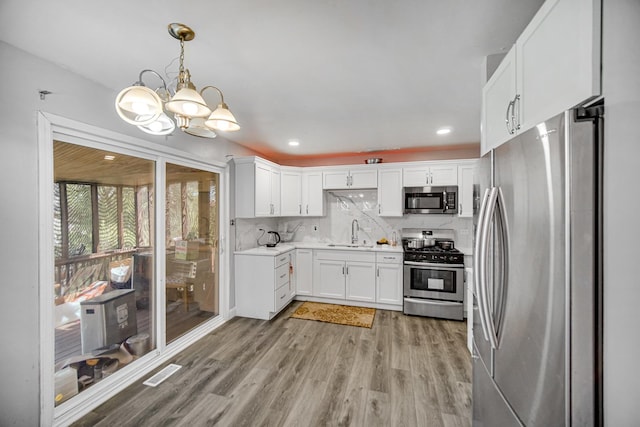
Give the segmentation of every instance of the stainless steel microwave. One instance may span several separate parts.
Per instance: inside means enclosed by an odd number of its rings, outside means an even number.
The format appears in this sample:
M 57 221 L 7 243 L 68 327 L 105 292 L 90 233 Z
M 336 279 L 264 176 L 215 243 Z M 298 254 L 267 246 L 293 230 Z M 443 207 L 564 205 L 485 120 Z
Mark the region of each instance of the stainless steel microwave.
M 433 186 L 431 187 L 405 187 L 403 192 L 404 200 L 404 214 L 453 214 L 457 212 L 458 204 L 458 186 L 447 186 L 437 187 Z

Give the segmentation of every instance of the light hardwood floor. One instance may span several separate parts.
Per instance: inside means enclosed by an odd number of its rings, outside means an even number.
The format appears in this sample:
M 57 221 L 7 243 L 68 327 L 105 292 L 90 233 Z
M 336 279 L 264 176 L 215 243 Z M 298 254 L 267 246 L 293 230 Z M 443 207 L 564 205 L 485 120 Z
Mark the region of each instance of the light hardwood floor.
M 408 316 L 398 312 L 377 310 L 372 329 L 346 326 L 288 318 L 301 302 L 294 302 L 271 322 L 242 318 L 233 319 L 169 361 L 184 367 L 155 389 L 137 382 L 77 422 L 75 426 L 199 426 L 203 425 L 244 426 L 471 426 L 471 359 L 465 344 L 466 326 L 463 322 Z

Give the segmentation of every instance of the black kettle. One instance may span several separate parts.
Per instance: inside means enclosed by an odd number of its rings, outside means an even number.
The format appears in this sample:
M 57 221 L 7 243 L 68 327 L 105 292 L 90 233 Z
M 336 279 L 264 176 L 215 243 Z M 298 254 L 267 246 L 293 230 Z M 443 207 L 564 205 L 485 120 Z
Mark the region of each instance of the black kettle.
M 275 247 L 281 240 L 280 234 L 274 231 L 269 231 L 267 237 L 266 247 Z

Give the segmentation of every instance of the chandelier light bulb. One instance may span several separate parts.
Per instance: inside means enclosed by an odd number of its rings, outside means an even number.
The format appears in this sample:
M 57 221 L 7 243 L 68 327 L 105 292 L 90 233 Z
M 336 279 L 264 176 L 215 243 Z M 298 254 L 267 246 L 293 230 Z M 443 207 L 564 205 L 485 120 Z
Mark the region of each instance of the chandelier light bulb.
M 195 104 L 190 102 L 186 102 L 182 104 L 182 108 L 184 115 L 190 116 L 194 116 L 198 111 L 198 106 Z
M 139 86 L 131 86 L 121 91 L 116 98 L 115 103 L 116 110 L 119 116 L 125 121 L 131 124 L 138 125 L 146 125 L 156 120 L 162 113 L 162 102 L 157 93 L 145 86 L 137 85 Z
M 151 123 L 147 125 L 142 126 L 138 126 L 139 129 L 149 134 L 154 135 L 167 135 L 173 132 L 175 125 L 173 121 L 163 112 L 156 120 Z
M 150 109 L 148 104 L 141 102 L 132 102 L 131 107 L 134 112 L 140 115 L 144 115 L 149 114 Z

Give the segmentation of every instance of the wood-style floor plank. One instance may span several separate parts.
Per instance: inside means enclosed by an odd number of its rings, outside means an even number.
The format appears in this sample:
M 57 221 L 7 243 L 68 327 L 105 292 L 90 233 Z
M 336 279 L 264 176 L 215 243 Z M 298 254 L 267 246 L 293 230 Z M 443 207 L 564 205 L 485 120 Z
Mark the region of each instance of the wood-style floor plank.
M 466 324 L 462 322 L 407 316 L 397 312 L 377 310 L 373 326 L 369 329 L 289 318 L 300 303 L 295 302 L 271 321 L 234 318 L 170 360 L 184 367 L 156 388 L 145 387 L 140 380 L 77 422 L 76 426 L 276 426 L 471 426 L 471 362 L 465 345 Z

